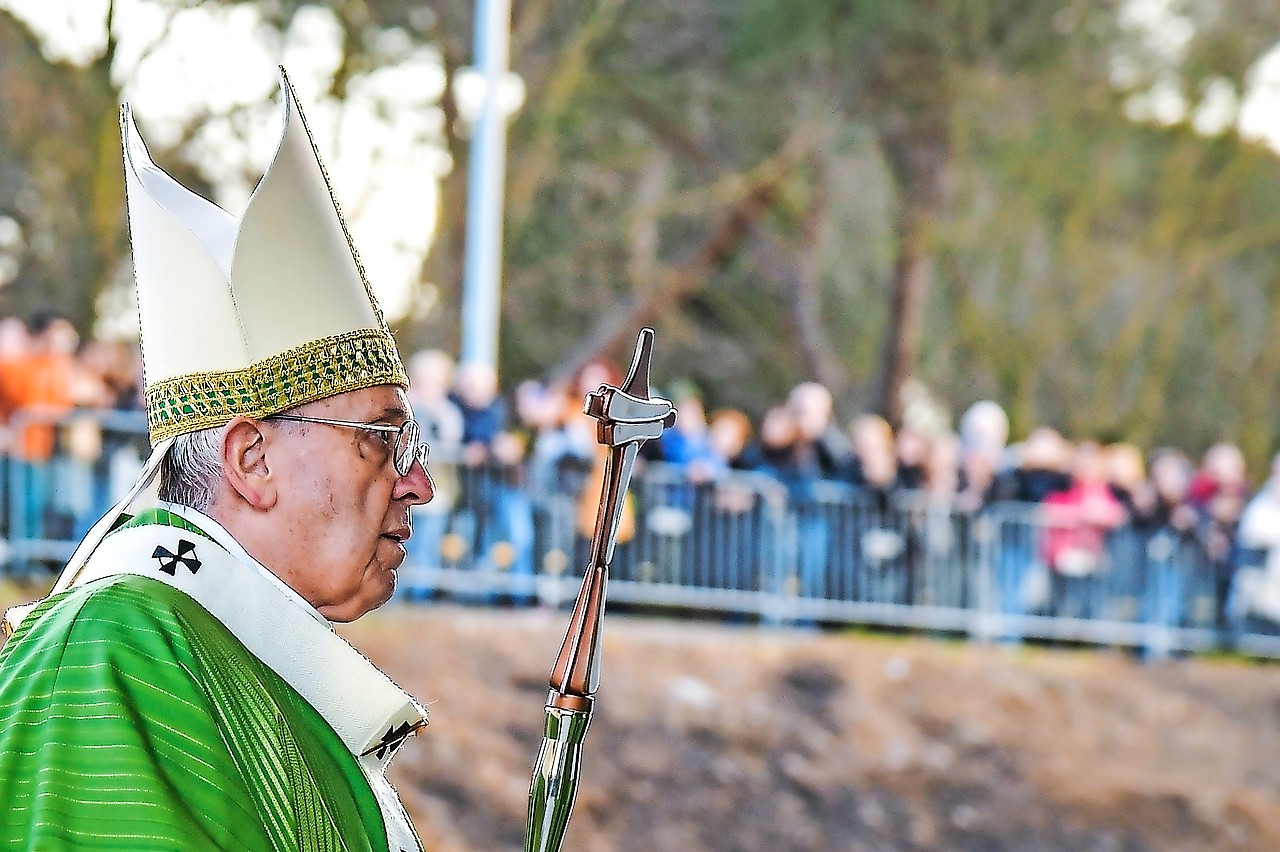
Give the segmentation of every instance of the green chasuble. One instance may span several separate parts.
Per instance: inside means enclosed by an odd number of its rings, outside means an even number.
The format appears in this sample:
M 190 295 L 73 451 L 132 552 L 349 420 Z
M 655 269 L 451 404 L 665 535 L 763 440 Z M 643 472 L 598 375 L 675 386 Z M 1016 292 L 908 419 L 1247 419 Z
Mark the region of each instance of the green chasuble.
M 386 850 L 386 836 L 378 806 L 352 755 L 317 713 L 189 596 L 152 579 L 125 575 L 73 589 L 40 605 L 0 653 L 0 840 L 5 848 L 159 850 Z
M 77 849 L 150 850 L 388 850 L 387 829 L 377 798 L 351 750 L 314 707 L 195 600 L 169 583 L 136 574 L 115 574 L 73 587 L 48 599 L 26 617 L 0 653 L 0 848 L 43 850 Z

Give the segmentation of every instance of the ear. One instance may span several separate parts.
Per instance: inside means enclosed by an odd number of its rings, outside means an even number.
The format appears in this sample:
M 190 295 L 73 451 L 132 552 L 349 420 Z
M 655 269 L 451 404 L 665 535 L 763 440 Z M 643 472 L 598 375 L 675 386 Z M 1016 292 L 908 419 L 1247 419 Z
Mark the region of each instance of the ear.
M 274 506 L 278 498 L 278 484 L 273 476 L 267 460 L 265 436 L 258 421 L 241 416 L 235 418 L 225 427 L 222 446 L 222 461 L 225 479 L 232 489 L 254 510 L 266 510 Z

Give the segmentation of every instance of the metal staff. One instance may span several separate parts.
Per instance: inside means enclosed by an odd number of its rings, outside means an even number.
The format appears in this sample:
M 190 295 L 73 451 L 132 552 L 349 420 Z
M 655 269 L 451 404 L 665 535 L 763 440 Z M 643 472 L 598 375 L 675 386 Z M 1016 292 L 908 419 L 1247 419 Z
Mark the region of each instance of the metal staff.
M 669 400 L 649 397 L 649 377 L 653 331 L 647 328 L 641 331 L 628 375 L 621 389 L 604 385 L 586 396 L 584 412 L 597 420 L 597 441 L 609 448 L 589 560 L 563 644 L 551 673 L 543 741 L 532 773 L 525 843 L 525 852 L 553 852 L 559 850 L 578 788 L 582 742 L 589 725 L 599 680 L 600 642 L 607 578 L 626 492 L 640 446 L 674 424 L 676 415 Z

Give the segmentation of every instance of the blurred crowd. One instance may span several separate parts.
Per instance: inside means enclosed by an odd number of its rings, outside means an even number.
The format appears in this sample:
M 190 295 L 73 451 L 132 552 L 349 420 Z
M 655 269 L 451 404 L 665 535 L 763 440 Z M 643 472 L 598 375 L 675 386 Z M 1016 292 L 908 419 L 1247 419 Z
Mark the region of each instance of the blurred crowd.
M 42 311 L 26 322 L 13 316 L 0 319 L 0 469 L 5 477 L 0 528 L 10 537 L 71 538 L 83 532 L 110 504 L 112 495 L 123 489 L 135 474 L 146 451 L 145 435 L 137 431 L 145 422 L 141 414 L 142 359 L 136 344 L 95 339 L 81 340 L 71 321 L 56 312 Z M 93 416 L 75 416 L 84 411 L 94 412 Z
M 1019 565 L 1002 576 L 1006 612 L 1021 613 L 1030 571 L 1046 568 L 1054 600 L 1080 603 L 1075 614 L 1090 617 L 1087 588 L 1114 557 L 1113 535 L 1120 530 L 1146 554 L 1172 541 L 1173 553 L 1193 552 L 1213 599 L 1217 626 L 1226 626 L 1232 601 L 1267 620 L 1280 621 L 1280 455 L 1261 489 L 1251 486 L 1242 450 L 1228 441 L 1212 445 L 1198 461 L 1174 446 L 1145 453 L 1134 444 L 1070 440 L 1048 425 L 1034 428 L 1020 441 L 1011 444 L 1008 417 L 998 402 L 980 401 L 965 411 L 954 428 L 938 417 L 922 417 L 895 430 L 881 417 L 863 414 L 842 425 L 836 416 L 833 396 L 821 383 L 803 382 L 756 423 L 740 409 L 707 410 L 695 386 L 679 381 L 658 390 L 673 400 L 678 412 L 677 426 L 643 448 L 641 465 L 660 465 L 695 487 L 750 478 L 755 491 L 787 501 L 799 518 L 800 582 L 821 595 L 833 559 L 831 522 L 822 512 L 805 510 L 835 496 L 885 508 L 904 499 L 941 506 L 957 516 L 975 516 L 997 504 L 1036 505 L 1044 531 Z M 411 397 L 436 455 L 460 460 L 462 470 L 495 463 L 512 472 L 484 498 L 493 510 L 480 516 L 494 538 L 510 546 L 497 567 L 532 573 L 525 561 L 534 533 L 528 494 L 563 503 L 551 528 L 572 529 L 579 541 L 590 535 L 604 450 L 595 442 L 595 423 L 581 412 L 583 396 L 603 383 L 617 385 L 622 378 L 610 364 L 590 364 L 572 381 L 555 388 L 530 379 L 517 386 L 508 407 L 492 371 L 476 365 L 456 366 L 446 353 L 429 350 L 410 359 Z M 657 505 L 645 506 L 650 526 L 673 525 L 675 536 L 688 529 L 692 492 L 668 488 Z M 443 499 L 431 511 L 446 513 L 451 498 L 478 489 L 461 482 L 445 485 Z M 618 535 L 624 544 L 634 533 L 635 517 L 629 505 Z M 1176 610 L 1176 588 L 1152 606 Z M 716 504 L 723 510 L 736 492 L 720 488 Z M 488 553 L 484 541 L 475 538 L 475 553 Z M 892 599 L 913 604 L 908 590 Z M 1174 610 L 1164 615 L 1175 622 L 1182 616 Z
M 1133 444 L 1072 441 L 1046 425 L 1011 443 L 1008 416 L 998 403 L 986 399 L 971 406 L 953 426 L 940 416 L 911 416 L 895 431 L 883 418 L 863 414 L 841 424 L 829 389 L 813 381 L 799 384 L 757 421 L 733 407 L 707 411 L 696 386 L 679 380 L 657 390 L 677 406 L 677 425 L 644 447 L 640 464 L 682 482 L 645 507 L 647 525 L 676 537 L 689 530 L 694 488 L 717 487 L 717 511 L 746 510 L 753 499 L 786 504 L 798 519 L 799 582 L 820 595 L 834 555 L 829 519 L 809 508 L 853 495 L 864 504 L 884 508 L 905 499 L 943 507 L 954 516 L 977 516 L 998 504 L 1034 505 L 1048 528 L 1003 577 L 1007 612 L 1018 613 L 1032 566 L 1046 569 L 1062 600 L 1102 570 L 1114 532 L 1122 530 L 1143 547 L 1170 541 L 1195 552 L 1214 591 L 1219 622 L 1226 622 L 1234 595 L 1254 614 L 1280 623 L 1280 455 L 1260 488 L 1253 487 L 1241 449 L 1227 441 L 1212 445 L 1199 460 L 1172 446 L 1145 452 Z M 465 551 L 482 567 L 533 577 L 535 554 L 557 553 L 574 560 L 593 529 L 604 450 L 595 439 L 595 422 L 582 413 L 583 397 L 603 384 L 619 385 L 623 378 L 611 363 L 592 363 L 560 386 L 528 379 L 504 397 L 492 367 L 457 363 L 444 351 L 427 350 L 408 358 L 413 409 L 432 448 L 438 497 L 415 518 L 414 565 L 431 569 Z M 0 318 L 0 451 L 4 463 L 7 502 L 1 523 L 10 538 L 75 538 L 131 479 L 147 450 L 141 422 L 141 355 L 133 344 L 79 338 L 70 322 L 53 312 L 23 320 Z M 634 494 L 625 509 L 618 538 L 623 545 L 637 533 Z M 408 589 L 429 592 L 430 584 L 409 582 Z M 748 490 L 727 487 L 749 481 Z

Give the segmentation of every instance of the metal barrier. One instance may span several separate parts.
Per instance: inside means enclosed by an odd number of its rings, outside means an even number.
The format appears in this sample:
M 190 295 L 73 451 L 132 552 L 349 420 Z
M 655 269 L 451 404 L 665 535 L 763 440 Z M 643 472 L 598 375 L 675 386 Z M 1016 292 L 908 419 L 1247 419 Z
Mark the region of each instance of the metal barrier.
M 922 493 L 861 491 L 840 483 L 814 481 L 796 494 L 764 475 L 734 472 L 708 481 L 690 481 L 679 468 L 650 464 L 635 477 L 612 568 L 610 596 L 614 602 L 730 614 L 775 624 L 865 624 L 921 629 L 1009 643 L 1032 639 L 1133 647 L 1150 658 L 1229 645 L 1249 654 L 1280 657 L 1280 625 L 1246 617 L 1239 600 L 1217 600 L 1212 566 L 1194 537 L 1128 527 L 1107 531 L 1057 519 L 1037 504 L 998 504 L 975 514 L 959 513 L 948 500 Z M 409 556 L 400 572 L 400 598 L 414 600 L 446 596 L 466 602 L 558 606 L 572 600 L 580 582 L 593 515 L 588 462 L 569 459 L 547 469 L 466 464 L 437 453 L 430 464 L 438 498 L 414 510 Z M 81 534 L 129 487 L 148 449 L 144 417 L 134 412 L 75 411 L 67 415 L 23 410 L 10 420 L 12 454 L 1 458 L 0 519 L 5 543 L 0 556 L 9 572 L 52 566 L 68 558 Z
M 13 413 L 8 425 L 9 452 L 0 457 L 4 472 L 3 505 L 0 521 L 6 545 L 3 549 L 4 561 L 9 570 L 34 570 L 34 565 L 66 562 L 82 534 L 131 486 L 149 450 L 145 417 L 141 412 L 102 410 L 57 411 L 26 409 Z
M 984 553 L 978 564 L 976 594 L 982 616 L 974 632 L 979 638 L 1017 641 L 1027 637 L 1138 647 L 1150 656 L 1164 656 L 1175 650 L 1204 650 L 1222 643 L 1211 565 L 1196 541 L 1164 528 L 1147 534 L 1131 527 L 1108 530 L 1054 520 L 1040 505 L 999 504 L 976 522 Z
M 781 485 L 762 475 L 733 473 L 710 482 L 691 482 L 676 468 L 650 464 L 633 482 L 634 533 L 622 536 L 611 575 L 611 598 L 621 602 L 748 615 L 769 623 L 875 624 L 965 634 L 984 641 L 1050 640 L 1133 647 L 1151 658 L 1231 644 L 1250 654 L 1280 657 L 1280 636 L 1231 629 L 1225 602 L 1216 599 L 1212 568 L 1196 540 L 1163 529 L 1148 533 L 1129 527 L 1106 531 L 1056 520 L 1037 504 L 998 504 L 974 515 L 957 512 L 949 501 L 919 493 L 870 494 L 835 482 L 813 483 L 802 500 L 789 499 Z M 567 490 L 527 489 L 517 499 L 519 473 L 491 469 L 459 470 L 459 499 L 450 512 L 440 555 L 401 571 L 426 582 L 405 587 L 409 598 L 441 592 L 474 599 L 557 604 L 571 600 L 580 579 L 588 530 L 575 526 L 580 495 Z M 533 530 L 504 540 L 501 530 L 528 530 Z M 432 470 L 439 480 L 448 468 L 437 462 Z

